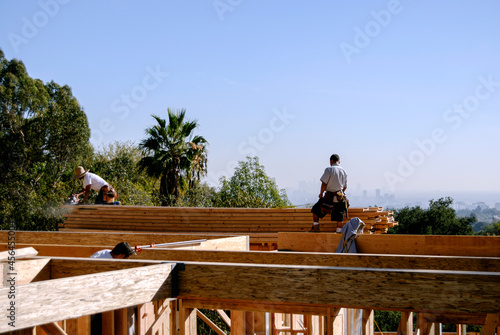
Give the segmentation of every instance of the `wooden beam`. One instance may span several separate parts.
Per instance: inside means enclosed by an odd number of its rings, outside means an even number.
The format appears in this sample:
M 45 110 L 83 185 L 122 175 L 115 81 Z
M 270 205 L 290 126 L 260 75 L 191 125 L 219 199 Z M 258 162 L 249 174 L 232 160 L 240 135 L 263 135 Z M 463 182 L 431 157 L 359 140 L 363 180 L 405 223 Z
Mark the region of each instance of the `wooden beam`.
M 11 302 L 14 301 L 15 311 L 15 320 L 16 330 L 48 323 L 63 319 L 68 319 L 136 305 L 155 300 L 171 297 L 172 288 L 171 283 L 172 264 L 160 264 L 103 273 L 38 282 L 16 287 L 15 300 L 8 300 L 9 288 L 0 289 L 0 306 L 11 306 Z M 10 326 L 4 321 L 0 326 L 0 332 L 10 331 Z M 4 320 L 8 319 L 9 312 L 6 307 L 1 314 Z
M 425 269 L 468 271 L 500 272 L 500 257 L 488 257 L 440 256 L 404 255 L 372 254 L 347 254 L 304 252 L 275 252 L 253 251 L 199 250 L 179 250 L 145 249 L 130 258 L 136 260 L 164 260 L 178 262 L 200 262 L 270 264 L 328 266 L 353 267 Z M 41 245 L 32 245 L 42 256 L 55 256 L 88 257 L 104 247 L 94 246 L 75 246 Z M 8 245 L 0 244 L 0 249 Z
M 192 264 L 185 263 L 185 270 L 179 272 L 179 296 L 183 298 L 229 299 L 276 302 L 292 302 L 298 304 L 321 304 L 357 308 L 404 310 L 480 313 L 499 313 L 500 309 L 496 302 L 500 300 L 500 273 L 423 270 L 346 268 L 330 267 L 243 265 L 220 264 L 222 265 Z
M 215 234 L 211 233 L 197 234 L 175 233 L 160 233 L 124 232 L 80 232 L 48 231 L 38 232 L 30 231 L 15 231 L 16 245 L 21 244 L 46 244 L 69 245 L 111 246 L 115 246 L 118 242 L 127 241 L 131 246 L 140 245 L 148 245 L 152 243 L 165 243 L 182 241 L 204 239 L 213 239 L 227 237 L 236 235 L 228 234 Z M 8 241 L 9 231 L 0 231 L 0 241 L 4 242 Z
M 415 255 L 432 255 L 455 256 L 480 257 L 500 257 L 500 236 L 448 236 L 426 235 L 392 235 L 382 234 L 378 235 L 362 234 L 356 238 L 357 253 L 374 254 Z M 280 250 L 284 250 L 310 252 L 334 252 L 340 241 L 340 234 L 322 233 L 316 233 L 280 232 L 278 235 L 278 245 Z

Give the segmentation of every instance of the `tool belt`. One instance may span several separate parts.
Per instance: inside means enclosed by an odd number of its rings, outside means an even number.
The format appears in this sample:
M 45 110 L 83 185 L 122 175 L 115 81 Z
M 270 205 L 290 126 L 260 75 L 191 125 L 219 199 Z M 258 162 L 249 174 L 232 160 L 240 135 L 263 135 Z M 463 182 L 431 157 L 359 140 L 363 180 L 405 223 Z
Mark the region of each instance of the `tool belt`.
M 103 202 L 108 203 L 108 204 L 112 203 L 118 198 L 118 194 L 114 188 L 108 185 L 101 187 L 101 191 L 103 196 Z
M 321 206 L 322 213 L 327 214 L 331 214 L 333 210 L 334 206 L 334 199 L 336 198 L 338 203 L 344 203 L 345 205 L 345 212 L 346 218 L 348 217 L 347 210 L 350 205 L 347 196 L 340 189 L 339 191 L 333 192 L 327 191 L 325 195 L 324 195 L 322 199 Z

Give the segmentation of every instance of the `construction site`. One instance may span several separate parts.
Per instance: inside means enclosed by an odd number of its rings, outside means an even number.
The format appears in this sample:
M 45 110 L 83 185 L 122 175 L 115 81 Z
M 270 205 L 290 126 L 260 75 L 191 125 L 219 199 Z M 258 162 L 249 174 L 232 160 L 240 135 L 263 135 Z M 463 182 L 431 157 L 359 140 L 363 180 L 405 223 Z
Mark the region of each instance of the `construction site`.
M 478 236 L 394 235 L 385 232 L 396 223 L 391 212 L 378 207 L 350 208 L 349 217 L 363 220 L 365 227 L 355 237 L 356 253 L 335 253 L 345 234 L 337 234 L 327 219 L 321 220 L 321 233 L 308 233 L 311 223 L 311 209 L 189 208 L 129 206 L 86 205 L 66 207 L 65 223 L 55 232 L 2 231 L 1 256 L 3 265 L 2 318 L 0 333 L 21 334 L 197 334 L 197 324 L 202 321 L 217 334 L 227 334 L 202 311 L 215 310 L 233 335 L 257 334 L 262 335 L 372 335 L 379 332 L 373 315 L 377 310 L 402 312 L 397 335 L 442 335 L 441 324 L 456 324 L 456 335 L 466 335 L 466 325 L 479 325 L 483 335 L 500 334 L 500 237 Z M 136 247 L 137 253 L 128 259 L 95 259 L 89 257 L 99 250 L 110 249 L 123 240 Z M 92 321 L 98 315 L 100 321 L 98 333 L 92 327 Z

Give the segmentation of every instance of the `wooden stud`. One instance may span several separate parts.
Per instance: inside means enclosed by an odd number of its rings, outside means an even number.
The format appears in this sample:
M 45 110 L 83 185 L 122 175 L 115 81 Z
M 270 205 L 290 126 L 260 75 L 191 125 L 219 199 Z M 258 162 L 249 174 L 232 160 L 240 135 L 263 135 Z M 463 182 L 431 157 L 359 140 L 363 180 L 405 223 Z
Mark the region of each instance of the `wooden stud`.
M 246 335 L 245 326 L 246 324 L 244 315 L 244 311 L 238 310 L 231 310 L 230 314 L 231 316 L 231 335 Z
M 413 331 L 413 313 L 411 312 L 401 312 L 401 317 L 400 322 L 398 328 L 398 335 L 412 335 Z
M 481 335 L 494 335 L 496 329 L 499 321 L 500 315 L 500 314 L 487 314 L 485 322 L 485 324 L 481 329 Z
M 114 335 L 115 333 L 115 326 L 114 311 L 108 311 L 102 313 L 102 334 L 105 335 Z

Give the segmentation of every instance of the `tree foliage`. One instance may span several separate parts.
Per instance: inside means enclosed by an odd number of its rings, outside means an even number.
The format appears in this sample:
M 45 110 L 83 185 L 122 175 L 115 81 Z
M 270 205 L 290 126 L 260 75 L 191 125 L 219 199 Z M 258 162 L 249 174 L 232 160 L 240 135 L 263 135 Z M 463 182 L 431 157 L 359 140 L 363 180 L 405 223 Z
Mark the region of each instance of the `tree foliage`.
M 44 84 L 41 80 L 30 78 L 22 61 L 15 60 L 7 61 L 0 49 L 0 156 L 0 172 L 2 176 L 0 183 L 0 222 L 3 228 L 14 222 L 18 229 L 40 230 L 53 229 L 57 223 L 59 205 L 63 203 L 71 187 L 66 183 L 76 163 L 93 151 L 88 143 L 90 131 L 85 113 L 68 86 L 61 86 L 53 82 Z
M 264 167 L 260 165 L 257 157 L 247 157 L 245 161 L 240 161 L 233 175 L 229 180 L 224 177 L 220 178 L 221 187 L 215 198 L 214 203 L 215 207 L 237 207 L 260 208 L 276 208 L 285 207 L 291 205 L 284 189 L 278 189 L 277 185 L 273 179 L 267 176 Z
M 175 205 L 180 195 L 182 186 L 193 187 L 206 172 L 207 154 L 206 148 L 208 143 L 202 136 L 194 135 L 193 132 L 198 126 L 197 121 L 189 121 L 185 120 L 185 109 L 175 112 L 168 109 L 168 121 L 153 114 L 153 118 L 157 121 L 158 124 L 146 130 L 148 137 L 141 142 L 139 146 L 143 150 L 144 156 L 139 162 L 138 165 L 140 171 L 145 171 L 149 176 L 160 180 L 159 195 L 162 199 L 162 205 Z
M 398 225 L 389 229 L 389 233 L 402 234 L 433 235 L 473 235 L 473 230 L 472 223 L 475 222 L 475 217 L 458 217 L 454 209 L 450 207 L 453 201 L 450 197 L 437 199 L 436 201 L 430 199 L 430 204 L 428 209 L 423 209 L 419 206 L 415 207 L 407 207 L 394 211 L 394 217 Z

